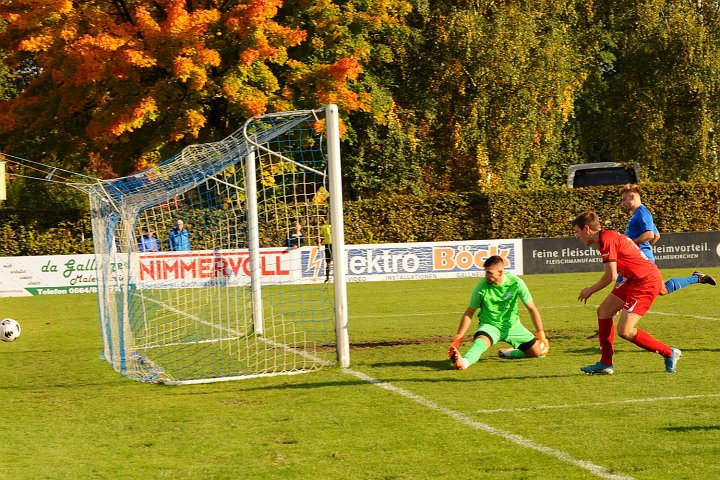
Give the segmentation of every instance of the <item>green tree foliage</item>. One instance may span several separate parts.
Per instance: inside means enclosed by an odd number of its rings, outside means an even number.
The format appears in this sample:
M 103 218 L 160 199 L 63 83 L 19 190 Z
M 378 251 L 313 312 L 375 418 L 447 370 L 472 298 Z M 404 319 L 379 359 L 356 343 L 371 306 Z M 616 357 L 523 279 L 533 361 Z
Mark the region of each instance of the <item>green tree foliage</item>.
M 717 92 L 720 85 L 720 17 L 717 5 L 709 2 L 670 2 L 662 0 L 650 0 L 641 2 L 626 1 L 595 4 L 597 23 L 600 27 L 602 70 L 596 72 L 587 85 L 586 94 L 594 99 L 585 104 L 587 116 L 582 118 L 588 155 L 598 154 L 603 160 L 640 162 L 646 177 L 657 181 L 692 180 L 710 180 L 718 178 L 717 141 L 715 137 L 720 111 Z
M 488 190 L 524 186 L 543 186 L 547 180 L 557 181 L 557 172 L 576 160 L 572 125 L 575 97 L 592 67 L 575 28 L 580 18 L 571 2 L 542 1 L 533 3 L 507 2 L 452 2 L 419 8 L 415 23 L 423 32 L 423 42 L 416 45 L 410 56 L 422 65 L 414 67 L 419 73 L 410 91 L 419 93 L 407 99 L 416 103 L 418 114 L 427 125 L 423 140 L 434 143 L 436 153 L 431 177 L 439 188 Z
M 640 162 L 644 179 L 655 181 L 718 181 L 717 127 L 720 115 L 720 14 L 715 3 L 657 0 L 598 2 L 583 0 L 450 0 L 442 3 L 425 0 L 240 0 L 234 1 L 134 0 L 71 2 L 64 0 L 15 0 L 0 4 L 0 18 L 7 26 L 0 34 L 0 54 L 6 53 L 4 70 L 0 69 L 0 144 L 5 151 L 105 177 L 142 169 L 174 154 L 187 144 L 217 140 L 236 128 L 249 116 L 271 111 L 315 107 L 330 102 L 338 103 L 342 113 L 344 173 L 348 198 L 366 198 L 389 192 L 503 191 L 561 186 L 569 164 L 596 161 Z

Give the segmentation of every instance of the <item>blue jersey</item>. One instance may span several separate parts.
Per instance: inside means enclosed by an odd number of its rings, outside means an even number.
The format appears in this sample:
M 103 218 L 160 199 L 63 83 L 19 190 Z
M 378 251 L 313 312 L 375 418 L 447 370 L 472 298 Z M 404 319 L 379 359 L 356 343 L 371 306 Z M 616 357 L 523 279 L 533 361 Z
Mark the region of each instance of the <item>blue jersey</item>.
M 641 204 L 635 211 L 628 222 L 625 232 L 626 236 L 633 240 L 648 230 L 655 235 L 659 232 L 656 226 L 652 215 L 645 205 Z M 654 262 L 655 260 L 650 243 L 646 241 L 638 245 L 648 258 Z
M 177 251 L 190 251 L 191 249 L 189 234 L 187 230 L 178 230 L 177 228 L 173 228 L 170 233 L 169 240 L 170 250 Z

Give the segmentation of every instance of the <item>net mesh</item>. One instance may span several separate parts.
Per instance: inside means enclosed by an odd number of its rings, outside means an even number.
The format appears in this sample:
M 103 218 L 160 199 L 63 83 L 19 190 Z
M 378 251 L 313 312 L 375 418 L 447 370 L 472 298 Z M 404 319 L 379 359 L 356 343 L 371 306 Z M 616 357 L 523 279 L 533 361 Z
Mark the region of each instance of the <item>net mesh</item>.
M 98 293 L 104 349 L 103 358 L 124 375 L 146 381 L 188 383 L 303 372 L 316 369 L 335 360 L 333 294 L 320 234 L 329 214 L 324 110 L 279 113 L 252 119 L 223 141 L 187 147 L 180 154 L 151 169 L 126 177 L 78 186 L 89 193 L 98 273 Z M 257 215 L 248 215 L 248 191 L 257 191 Z M 256 168 L 247 173 L 246 160 L 252 151 Z M 257 242 L 252 243 L 253 219 L 257 218 Z

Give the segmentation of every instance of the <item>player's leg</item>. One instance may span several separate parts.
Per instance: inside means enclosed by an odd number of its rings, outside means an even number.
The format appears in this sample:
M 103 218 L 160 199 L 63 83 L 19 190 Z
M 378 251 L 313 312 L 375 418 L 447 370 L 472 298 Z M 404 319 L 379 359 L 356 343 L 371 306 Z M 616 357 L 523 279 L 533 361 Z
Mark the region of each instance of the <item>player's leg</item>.
M 586 337 L 588 339 L 598 339 L 600 335 L 599 334 L 599 329 L 592 334 Z M 615 288 L 623 283 L 623 279 L 622 275 L 618 275 L 616 279 Z M 601 318 L 605 318 L 603 317 L 598 317 Z M 613 316 L 614 318 L 614 313 Z
M 696 270 L 691 276 L 685 277 L 679 277 L 670 279 L 664 283 L 664 288 L 660 295 L 665 295 L 686 287 L 690 285 L 700 283 L 715 286 L 716 284 L 714 277 L 702 273 Z
M 502 349 L 498 351 L 498 355 L 503 358 L 516 359 L 542 357 L 545 355 L 544 347 L 526 327 L 518 321 L 509 331 L 507 335 L 500 339 L 510 344 L 514 348 Z
M 672 347 L 658 340 L 644 330 L 634 327 L 642 316 L 623 310 L 618 321 L 618 334 L 641 348 L 651 352 L 657 353 L 664 357 L 665 370 L 669 373 L 675 373 L 677 362 L 683 353 L 680 350 Z
M 600 346 L 601 356 L 600 361 L 593 364 L 581 367 L 581 371 L 590 374 L 610 374 L 614 373 L 613 364 L 614 348 L 615 330 L 613 318 L 621 307 L 622 309 L 625 288 L 624 284 L 616 284 L 612 293 L 607 296 L 601 303 L 596 310 L 598 326 L 598 338 Z
M 325 259 L 325 269 L 326 277 L 325 282 L 329 281 L 330 274 L 332 261 L 332 248 L 331 244 L 326 244 L 325 247 L 324 251 Z
M 614 288 L 613 292 L 606 297 L 597 308 L 598 336 L 601 352 L 601 363 L 609 366 L 613 366 L 615 331 L 614 318 L 618 311 L 622 308 L 624 301 L 624 289 L 622 285 L 619 285 Z
M 676 365 L 681 355 L 681 351 L 666 344 L 655 338 L 647 332 L 635 326 L 649 309 L 652 303 L 659 293 L 661 280 L 656 284 L 643 284 L 632 287 L 628 293 L 624 307 L 619 317 L 617 331 L 621 337 L 648 351 L 657 353 L 664 357 L 665 368 L 668 373 L 676 372 Z
M 475 334 L 471 347 L 467 350 L 463 356 L 459 356 L 451 359 L 456 368 L 463 370 L 478 362 L 481 356 L 486 352 L 489 347 L 498 341 L 501 335 L 499 329 L 493 325 L 487 324 L 480 324 Z

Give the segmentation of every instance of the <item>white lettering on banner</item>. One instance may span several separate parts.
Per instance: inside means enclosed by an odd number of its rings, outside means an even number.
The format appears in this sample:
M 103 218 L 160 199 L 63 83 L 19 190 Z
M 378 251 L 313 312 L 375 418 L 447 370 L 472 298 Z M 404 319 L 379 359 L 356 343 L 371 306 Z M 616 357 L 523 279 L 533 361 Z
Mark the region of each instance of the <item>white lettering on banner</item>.
M 515 269 L 514 257 L 514 253 L 517 248 L 513 245 L 501 244 L 499 245 L 484 245 L 479 247 L 475 245 L 445 246 L 432 248 L 433 256 L 433 269 L 436 271 L 451 271 L 484 270 L 483 265 L 486 259 L 493 255 L 501 256 L 507 265 Z
M 661 246 L 657 246 L 653 247 L 653 253 L 673 253 L 696 252 L 709 251 L 709 248 L 707 242 L 700 244 L 673 245 Z
M 659 255 L 655 256 L 655 261 L 662 260 L 666 260 L 689 259 L 695 259 L 699 258 L 699 254 L 675 254 L 671 255 Z
M 532 253 L 532 257 L 535 258 L 557 258 L 559 254 L 557 250 L 533 250 Z
M 582 257 L 595 256 L 599 256 L 599 252 L 596 248 L 579 249 L 581 248 L 576 249 L 570 248 L 564 248 L 560 251 L 563 257 Z
M 364 252 L 364 255 L 354 255 L 350 257 L 348 265 L 349 274 L 353 275 L 366 274 L 387 274 L 403 272 L 404 273 L 415 273 L 420 267 L 421 263 L 419 257 L 413 253 L 399 254 L 393 254 L 388 250 L 383 250 L 378 253 L 376 249 L 369 249 Z

